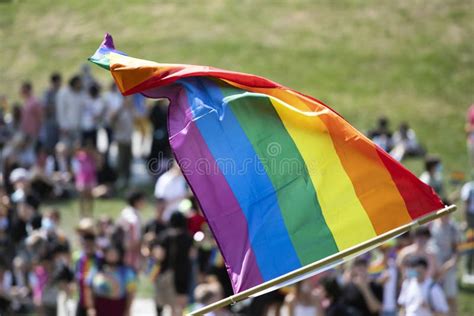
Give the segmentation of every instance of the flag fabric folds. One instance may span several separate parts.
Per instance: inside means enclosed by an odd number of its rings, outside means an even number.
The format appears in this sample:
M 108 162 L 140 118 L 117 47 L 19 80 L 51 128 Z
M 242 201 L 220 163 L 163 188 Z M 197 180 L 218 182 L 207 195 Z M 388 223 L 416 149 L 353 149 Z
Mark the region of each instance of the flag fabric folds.
M 261 77 L 203 66 L 158 63 L 129 57 L 115 49 L 111 37 L 107 34 L 102 45 L 89 60 L 109 70 L 124 95 L 139 93 L 152 98 L 170 98 L 168 124 L 170 144 L 183 173 L 199 202 L 224 258 L 230 278 L 236 293 L 275 278 L 387 232 L 443 207 L 442 203 L 430 187 L 422 183 L 416 177 L 343 119 L 340 115 L 320 101 Z

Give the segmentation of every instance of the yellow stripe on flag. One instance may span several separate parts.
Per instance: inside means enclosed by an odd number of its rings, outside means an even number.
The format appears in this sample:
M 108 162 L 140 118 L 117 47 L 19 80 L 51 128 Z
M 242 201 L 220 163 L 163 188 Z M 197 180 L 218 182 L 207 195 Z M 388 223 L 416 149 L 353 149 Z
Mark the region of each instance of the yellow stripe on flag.
M 323 121 L 318 117 L 314 117 L 299 115 L 273 98 L 272 103 L 306 163 L 313 185 L 315 189 L 327 224 L 333 235 L 339 250 L 342 250 L 367 240 L 376 236 L 372 223 L 357 196 L 351 181 L 344 169 L 336 152 L 330 135 Z M 309 111 L 305 108 L 298 107 L 299 101 L 290 103 L 301 110 Z

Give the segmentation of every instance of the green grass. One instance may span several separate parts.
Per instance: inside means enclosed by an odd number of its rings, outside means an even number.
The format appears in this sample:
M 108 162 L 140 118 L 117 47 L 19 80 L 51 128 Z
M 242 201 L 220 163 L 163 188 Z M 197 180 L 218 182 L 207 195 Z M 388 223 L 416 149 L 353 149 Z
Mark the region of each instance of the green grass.
M 384 114 L 392 118 L 394 126 L 404 120 L 409 121 L 430 151 L 442 155 L 448 170 L 467 170 L 465 139 L 463 128 L 465 110 L 474 100 L 474 43 L 473 2 L 456 0 L 411 1 L 330 1 L 179 1 L 172 3 L 152 1 L 135 1 L 119 2 L 80 0 L 56 2 L 52 6 L 45 0 L 25 0 L 0 3 L 0 93 L 7 93 L 15 99 L 20 80 L 31 79 L 40 87 L 44 87 L 50 71 L 59 70 L 69 76 L 77 71 L 79 67 L 97 47 L 104 33 L 108 31 L 115 36 L 117 47 L 134 56 L 158 61 L 203 64 L 262 75 L 325 101 L 357 127 L 366 130 L 378 115 Z M 106 72 L 96 68 L 96 74 L 102 78 L 109 78 Z
M 113 34 L 118 48 L 133 56 L 165 62 L 205 64 L 264 76 L 320 99 L 332 107 L 359 129 L 366 131 L 381 113 L 391 118 L 393 127 L 402 121 L 408 121 L 430 152 L 439 154 L 443 158 L 446 174 L 454 170 L 467 171 L 467 161 L 463 128 L 465 112 L 474 99 L 474 4 L 471 0 L 381 1 L 347 0 L 293 1 L 178 1 L 165 3 L 161 1 L 108 1 L 74 0 L 52 2 L 44 0 L 0 1 L 0 94 L 6 94 L 14 101 L 21 80 L 31 79 L 39 90 L 44 89 L 50 72 L 57 70 L 68 76 L 78 71 L 80 65 L 95 51 L 105 31 Z M 112 200 L 97 203 L 97 213 L 117 214 L 122 203 Z M 77 222 L 77 206 L 64 208 L 64 223 Z M 421 171 L 420 161 L 411 161 L 406 165 L 416 173 Z M 110 80 L 108 72 L 95 68 L 94 73 L 103 80 Z M 468 294 L 462 294 L 467 307 Z

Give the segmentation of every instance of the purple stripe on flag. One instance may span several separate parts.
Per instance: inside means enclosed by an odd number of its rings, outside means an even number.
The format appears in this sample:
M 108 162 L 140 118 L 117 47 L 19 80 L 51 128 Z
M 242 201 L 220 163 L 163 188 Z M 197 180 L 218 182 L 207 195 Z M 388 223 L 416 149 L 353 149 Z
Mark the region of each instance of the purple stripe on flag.
M 165 96 L 171 100 L 168 119 L 170 140 L 171 146 L 186 178 L 196 195 L 200 197 L 199 201 L 213 233 L 219 241 L 219 247 L 224 257 L 235 294 L 239 292 L 262 283 L 263 279 L 248 237 L 248 227 L 245 217 L 235 196 L 220 170 L 206 143 L 192 119 L 185 91 L 178 85 L 149 90 L 144 93 L 147 97 L 157 98 Z

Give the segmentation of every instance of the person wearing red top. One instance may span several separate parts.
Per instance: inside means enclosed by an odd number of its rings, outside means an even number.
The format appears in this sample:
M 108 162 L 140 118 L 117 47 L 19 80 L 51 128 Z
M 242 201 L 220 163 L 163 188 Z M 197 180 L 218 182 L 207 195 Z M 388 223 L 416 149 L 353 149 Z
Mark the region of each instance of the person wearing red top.
M 194 199 L 192 199 L 192 206 L 190 210 L 190 212 L 188 216 L 187 223 L 189 233 L 192 237 L 196 233 L 200 231 L 202 231 L 202 225 L 206 222 L 205 218 L 200 211 L 198 206 Z
M 21 131 L 30 137 L 34 140 L 38 139 L 42 123 L 43 116 L 43 112 L 42 107 L 38 100 L 34 97 L 32 84 L 29 82 L 24 82 L 21 87 L 20 94 L 24 101 L 24 104 L 22 110 L 20 126 Z

